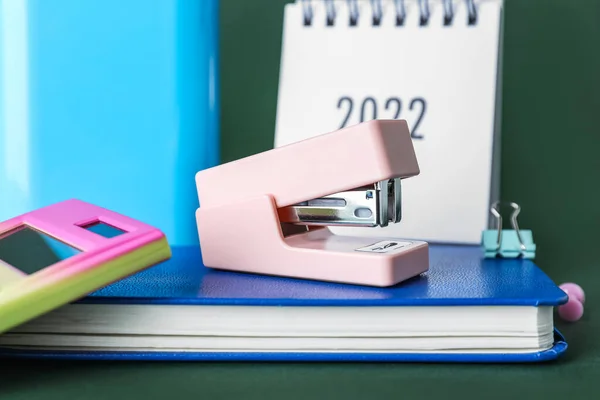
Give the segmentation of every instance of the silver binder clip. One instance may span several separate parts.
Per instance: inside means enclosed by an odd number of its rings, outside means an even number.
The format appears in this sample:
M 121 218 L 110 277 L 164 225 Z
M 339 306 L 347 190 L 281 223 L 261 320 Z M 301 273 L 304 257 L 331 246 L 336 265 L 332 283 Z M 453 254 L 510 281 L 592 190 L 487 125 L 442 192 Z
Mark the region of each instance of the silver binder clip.
M 520 206 L 516 203 L 512 202 L 506 203 L 513 208 L 510 220 L 511 220 L 512 229 L 502 229 L 502 224 L 503 220 L 499 208 L 503 203 L 498 201 L 493 203 L 490 211 L 496 219 L 497 228 L 493 230 L 492 229 L 483 231 L 482 236 L 482 245 L 484 249 L 486 258 L 493 258 L 498 256 L 506 258 L 512 258 L 521 257 L 527 259 L 533 259 L 535 256 L 536 245 L 533 243 L 532 230 L 520 230 L 517 221 L 517 217 L 521 210 Z

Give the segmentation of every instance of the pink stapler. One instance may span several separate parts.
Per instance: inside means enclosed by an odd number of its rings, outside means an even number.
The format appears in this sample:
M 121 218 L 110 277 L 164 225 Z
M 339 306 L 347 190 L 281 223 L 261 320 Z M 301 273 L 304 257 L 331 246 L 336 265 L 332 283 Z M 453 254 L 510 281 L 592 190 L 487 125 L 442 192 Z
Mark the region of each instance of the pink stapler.
M 196 213 L 197 224 L 204 266 L 215 269 L 374 286 L 391 286 L 429 270 L 429 249 L 427 242 L 386 238 L 353 237 L 332 233 L 328 226 L 384 226 L 401 221 L 401 179 L 418 175 L 420 171 L 406 120 L 374 120 L 301 141 L 198 172 L 196 178 L 200 207 Z

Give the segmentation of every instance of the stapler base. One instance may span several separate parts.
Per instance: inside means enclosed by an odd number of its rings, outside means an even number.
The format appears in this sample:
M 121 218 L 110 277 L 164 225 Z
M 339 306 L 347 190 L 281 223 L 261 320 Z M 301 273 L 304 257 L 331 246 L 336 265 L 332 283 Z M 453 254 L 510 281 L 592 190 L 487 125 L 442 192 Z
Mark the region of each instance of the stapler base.
M 325 281 L 383 287 L 392 286 L 427 271 L 429 266 L 429 248 L 426 242 L 393 239 L 378 239 L 336 235 L 326 227 L 319 227 L 300 233 L 284 236 L 274 200 L 271 196 L 263 195 L 243 200 L 240 204 L 197 209 L 196 215 L 203 260 L 205 267 L 226 270 Z

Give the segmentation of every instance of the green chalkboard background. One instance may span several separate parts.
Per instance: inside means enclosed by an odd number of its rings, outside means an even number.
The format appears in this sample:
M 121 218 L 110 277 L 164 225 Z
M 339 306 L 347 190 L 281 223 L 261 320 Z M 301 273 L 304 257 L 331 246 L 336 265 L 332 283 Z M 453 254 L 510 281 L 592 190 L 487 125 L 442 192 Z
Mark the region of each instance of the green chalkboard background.
M 595 244 L 600 238 L 600 83 L 600 0 L 507 0 L 505 4 L 502 122 L 502 147 L 501 189 L 503 199 L 518 202 L 523 208 L 518 220 L 522 229 L 532 229 L 538 248 L 538 262 L 556 279 L 580 280 L 600 267 L 600 259 L 596 257 Z M 222 2 L 221 58 L 222 66 L 222 162 L 230 161 L 272 148 L 275 123 L 284 6 L 294 0 L 229 0 Z M 573 262 L 573 254 L 577 254 L 577 263 Z
M 0 396 L 3 400 L 32 399 L 222 399 L 226 398 L 257 399 L 335 398 L 354 399 L 394 398 L 399 399 L 459 398 L 466 399 L 563 399 L 597 398 L 600 373 L 600 255 L 600 124 L 600 0 L 506 0 L 502 129 L 502 190 L 504 198 L 518 202 L 523 208 L 519 221 L 522 228 L 532 229 L 538 247 L 537 262 L 556 282 L 575 281 L 583 286 L 587 293 L 586 314 L 577 324 L 557 323 L 571 344 L 568 353 L 560 362 L 543 365 L 293 364 L 109 363 L 3 361 Z M 221 0 L 221 40 L 222 160 L 230 161 L 271 148 L 273 141 L 283 12 L 284 0 Z

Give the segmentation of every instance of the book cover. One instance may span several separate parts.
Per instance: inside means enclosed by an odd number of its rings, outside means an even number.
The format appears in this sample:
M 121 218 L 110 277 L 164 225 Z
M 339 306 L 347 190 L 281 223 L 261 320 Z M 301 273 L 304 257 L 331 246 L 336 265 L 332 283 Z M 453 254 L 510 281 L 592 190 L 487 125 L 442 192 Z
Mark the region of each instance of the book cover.
M 199 247 L 174 248 L 171 260 L 112 284 L 77 302 L 83 304 L 137 305 L 241 306 L 320 307 L 329 306 L 350 307 L 473 306 L 496 306 L 553 307 L 565 303 L 568 297 L 533 261 L 521 259 L 485 259 L 479 246 L 431 245 L 430 250 L 430 270 L 420 276 L 390 288 L 378 288 L 212 270 L 202 265 Z M 52 351 L 3 349 L 0 354 L 22 357 L 83 359 L 150 360 L 178 360 L 199 361 L 204 360 L 307 361 L 486 362 L 531 362 L 555 359 L 566 350 L 567 344 L 559 332 L 555 330 L 555 342 L 552 348 L 543 351 L 525 354 L 461 352 L 449 353 L 398 353 L 248 352 L 86 351 Z

